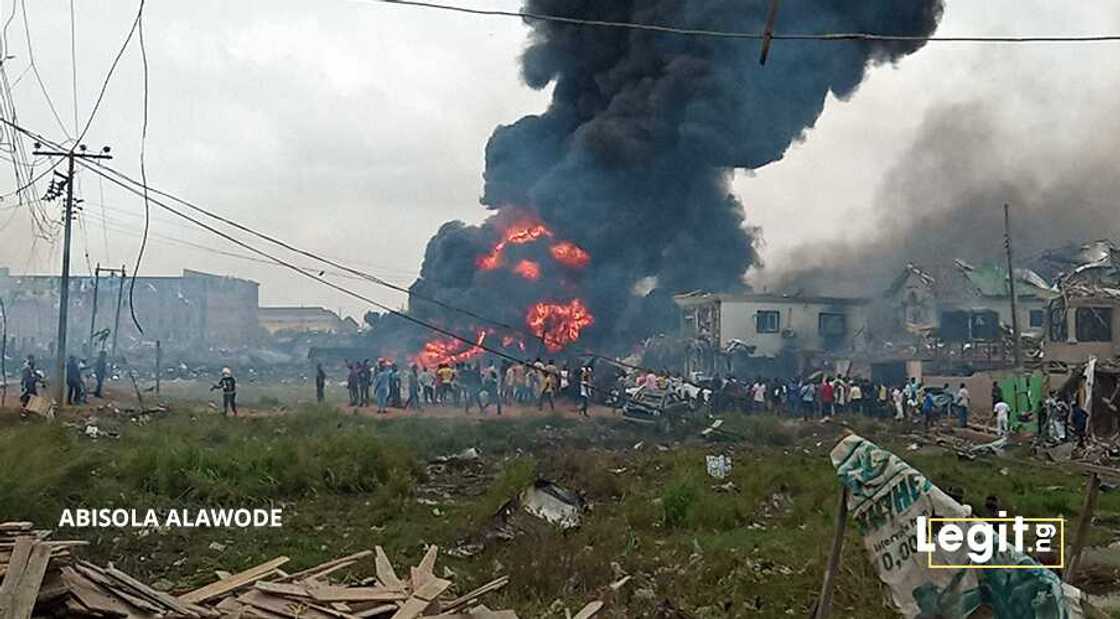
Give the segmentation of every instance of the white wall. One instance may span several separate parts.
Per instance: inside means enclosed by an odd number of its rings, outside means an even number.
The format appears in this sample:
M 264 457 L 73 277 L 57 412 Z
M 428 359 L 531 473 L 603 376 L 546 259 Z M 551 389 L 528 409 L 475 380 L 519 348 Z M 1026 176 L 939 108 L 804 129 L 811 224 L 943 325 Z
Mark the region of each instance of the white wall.
M 819 333 L 819 316 L 820 312 L 841 313 L 847 315 L 847 334 L 844 341 L 850 346 L 856 334 L 864 330 L 866 322 L 866 313 L 863 306 L 853 305 L 838 305 L 819 303 L 803 303 L 791 301 L 723 300 L 721 304 L 721 347 L 726 347 L 730 340 L 737 339 L 756 347 L 755 356 L 776 356 L 787 346 L 794 345 L 801 351 L 824 351 L 824 342 Z M 757 333 L 755 317 L 759 311 L 778 311 L 780 315 L 779 331 L 775 333 Z M 793 339 L 784 338 L 782 332 L 791 330 L 798 335 Z

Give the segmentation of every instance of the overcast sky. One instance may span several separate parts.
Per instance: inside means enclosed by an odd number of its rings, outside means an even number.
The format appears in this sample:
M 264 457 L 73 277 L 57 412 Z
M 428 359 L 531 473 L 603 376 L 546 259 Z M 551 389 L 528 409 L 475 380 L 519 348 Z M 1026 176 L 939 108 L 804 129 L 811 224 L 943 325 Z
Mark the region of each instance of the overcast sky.
M 462 15 L 351 0 L 290 1 L 286 0 L 149 0 L 144 15 L 151 85 L 146 167 L 150 184 L 299 245 L 406 285 L 416 277 L 428 237 L 449 218 L 477 222 L 487 214 L 479 205 L 484 144 L 495 126 L 544 109 L 549 94 L 530 90 L 519 81 L 518 60 L 528 29 L 516 19 Z M 747 206 L 747 222 L 763 227 L 763 258 L 772 268 L 794 259 L 803 242 L 851 237 L 856 226 L 874 217 L 872 206 L 880 181 L 907 148 L 926 114 L 944 105 L 979 100 L 1001 102 L 1012 125 L 1023 126 L 1024 139 L 1015 148 L 1030 148 L 1032 132 L 1069 133 L 1092 139 L 1091 119 L 1070 110 L 1116 107 L 1120 73 L 1120 43 L 995 46 L 933 42 L 896 66 L 877 67 L 849 101 L 830 100 L 816 127 L 779 162 L 736 178 L 735 189 Z M 284 270 L 185 244 L 241 254 L 245 251 L 154 208 L 151 241 L 140 272 L 147 275 L 175 274 L 187 268 L 259 280 L 263 304 L 324 305 L 360 317 L 364 304 Z M 1088 34 L 1120 32 L 1120 0 L 1081 3 L 1034 0 L 949 0 L 938 35 Z M 142 201 L 85 172 L 77 185 L 86 202 L 82 225 L 76 226 L 72 270 L 88 274 L 87 264 L 134 265 L 143 219 Z M 124 0 L 76 0 L 77 110 L 84 125 L 109 66 L 134 17 L 135 4 Z M 140 57 L 135 45 L 124 56 L 84 142 L 92 148 L 112 145 L 114 167 L 138 177 L 142 104 Z M 75 135 L 69 0 L 25 0 L 36 64 L 66 132 Z M 29 67 L 23 17 L 18 5 L 5 34 L 9 58 L 5 65 L 20 122 L 58 141 L 66 139 Z M 33 240 L 29 215 L 9 197 L 0 203 L 0 264 L 18 272 L 57 272 L 61 246 Z M 359 282 L 333 279 L 392 306 L 403 305 L 403 295 Z M 516 9 L 516 0 L 457 0 L 459 4 Z M 10 164 L 0 160 L 0 194 L 14 190 Z M 781 54 L 783 46 L 803 43 L 777 42 L 771 54 Z M 13 7 L 5 0 L 0 7 L 5 19 Z

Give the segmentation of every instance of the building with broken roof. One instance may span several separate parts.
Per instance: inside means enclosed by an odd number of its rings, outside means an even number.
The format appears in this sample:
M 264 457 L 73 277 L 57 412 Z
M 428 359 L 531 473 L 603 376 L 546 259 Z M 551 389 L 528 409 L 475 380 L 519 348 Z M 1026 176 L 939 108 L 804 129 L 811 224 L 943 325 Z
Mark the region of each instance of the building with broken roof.
M 1058 277 L 1056 287 L 1059 293 L 1051 301 L 1048 308 L 1048 330 L 1045 347 L 1046 361 L 1073 363 L 1083 362 L 1091 356 L 1106 359 L 1120 356 L 1120 264 L 1120 250 L 1112 243 L 1099 241 L 1085 246 L 1079 256 L 1090 260 L 1076 266 Z

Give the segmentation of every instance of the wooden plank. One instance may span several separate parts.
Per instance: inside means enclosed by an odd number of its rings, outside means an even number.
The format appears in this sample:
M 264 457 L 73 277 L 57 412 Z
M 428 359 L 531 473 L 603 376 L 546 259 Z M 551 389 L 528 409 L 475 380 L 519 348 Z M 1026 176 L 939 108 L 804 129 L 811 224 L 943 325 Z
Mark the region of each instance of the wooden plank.
M 602 601 L 593 601 L 588 604 L 575 615 L 574 615 L 573 619 L 589 619 L 601 610 L 604 605 Z
M 392 565 L 381 546 L 376 546 L 375 551 L 376 555 L 375 560 L 376 574 L 379 581 L 386 587 L 394 589 L 405 589 L 405 584 L 396 574 Z
M 1080 561 L 1082 551 L 1088 536 L 1093 514 L 1096 508 L 1100 485 L 1100 477 L 1095 473 L 1090 473 L 1087 483 L 1085 500 L 1080 515 L 1073 543 L 1065 557 L 1066 566 L 1062 579 L 1064 583 L 1071 583 Z
M 253 585 L 257 590 L 276 595 L 280 595 L 290 597 L 309 598 L 310 594 L 306 586 L 298 584 L 278 583 L 263 581 L 258 581 Z
M 286 599 L 281 597 L 273 596 L 258 590 L 251 590 L 237 597 L 240 602 L 286 617 L 297 619 L 335 619 L 340 617 L 347 618 L 352 616 L 325 608 L 320 607 L 304 602 Z
M 309 588 L 307 589 L 313 599 L 323 602 L 395 601 L 408 599 L 409 595 L 404 590 L 381 587 L 349 587 L 326 586 Z
M 0 587 L 0 617 L 7 618 L 13 610 L 15 593 L 18 589 L 31 554 L 34 541 L 32 537 L 20 537 L 15 545 Z
M 457 610 L 480 598 L 484 595 L 502 588 L 509 583 L 509 576 L 503 576 L 495 580 L 485 584 L 453 600 L 444 606 L 444 612 Z
M 179 596 L 178 601 L 195 604 L 204 602 L 228 593 L 261 579 L 281 565 L 289 561 L 288 557 L 281 556 L 224 579 Z
M 273 581 L 275 582 L 290 582 L 320 577 L 329 573 L 348 566 L 361 559 L 373 554 L 371 550 L 366 550 L 344 557 L 338 558 L 304 570 L 283 576 Z M 346 564 L 344 567 L 340 564 Z
M 355 617 L 363 619 L 371 617 L 375 617 L 388 614 L 394 612 L 398 609 L 398 605 L 394 604 L 382 604 L 355 613 Z
M 834 582 L 839 570 L 848 510 L 848 499 L 849 491 L 847 486 L 843 486 L 840 493 L 834 523 L 834 534 L 831 544 L 830 553 L 817 604 L 813 619 L 827 619 L 830 615 Z
M 120 598 L 133 606 L 155 614 L 161 614 L 166 612 L 165 608 L 130 591 L 124 589 L 102 572 L 101 568 L 87 562 L 79 562 L 74 566 L 77 571 L 110 592 L 111 594 Z
M 71 594 L 75 597 L 86 607 L 94 611 L 112 615 L 129 616 L 133 609 L 119 598 L 107 594 L 92 581 L 79 573 L 73 567 L 63 567 L 61 571 L 62 578 L 69 588 Z
M 19 580 L 11 594 L 5 619 L 29 619 L 32 615 L 46 571 L 50 554 L 50 548 L 38 542 L 34 542 L 25 566 Z
M 193 604 L 181 601 L 169 594 L 154 589 L 110 565 L 105 571 L 106 575 L 133 589 L 139 594 L 158 603 L 189 617 L 214 616 L 213 612 Z
M 431 606 L 433 601 L 451 585 L 450 581 L 434 577 L 418 589 L 411 596 L 392 617 L 392 619 L 414 619 Z

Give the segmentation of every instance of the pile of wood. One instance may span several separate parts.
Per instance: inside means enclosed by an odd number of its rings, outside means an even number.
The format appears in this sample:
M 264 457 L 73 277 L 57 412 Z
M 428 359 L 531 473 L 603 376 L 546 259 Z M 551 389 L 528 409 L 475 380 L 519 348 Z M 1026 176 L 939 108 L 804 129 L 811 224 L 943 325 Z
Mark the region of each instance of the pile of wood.
M 492 611 L 480 603 L 483 597 L 508 585 L 507 575 L 459 596 L 451 594 L 452 581 L 434 575 L 438 549 L 431 545 L 420 563 L 399 577 L 381 547 L 342 557 L 305 570 L 288 574 L 280 568 L 289 560 L 282 556 L 235 574 L 220 574 L 219 580 L 178 596 L 154 589 L 112 566 L 102 567 L 74 558 L 70 550 L 84 542 L 49 540 L 50 531 L 34 531 L 30 522 L 0 523 L 0 619 L 28 619 L 34 617 L 185 617 L 194 619 L 208 617 L 255 618 L 347 619 L 356 618 L 406 619 L 437 617 L 441 619 L 517 619 L 514 611 Z M 372 559 L 375 577 L 345 585 L 333 584 L 328 578 L 331 574 Z M 581 619 L 591 618 L 602 606 L 602 602 L 592 602 L 575 616 Z

